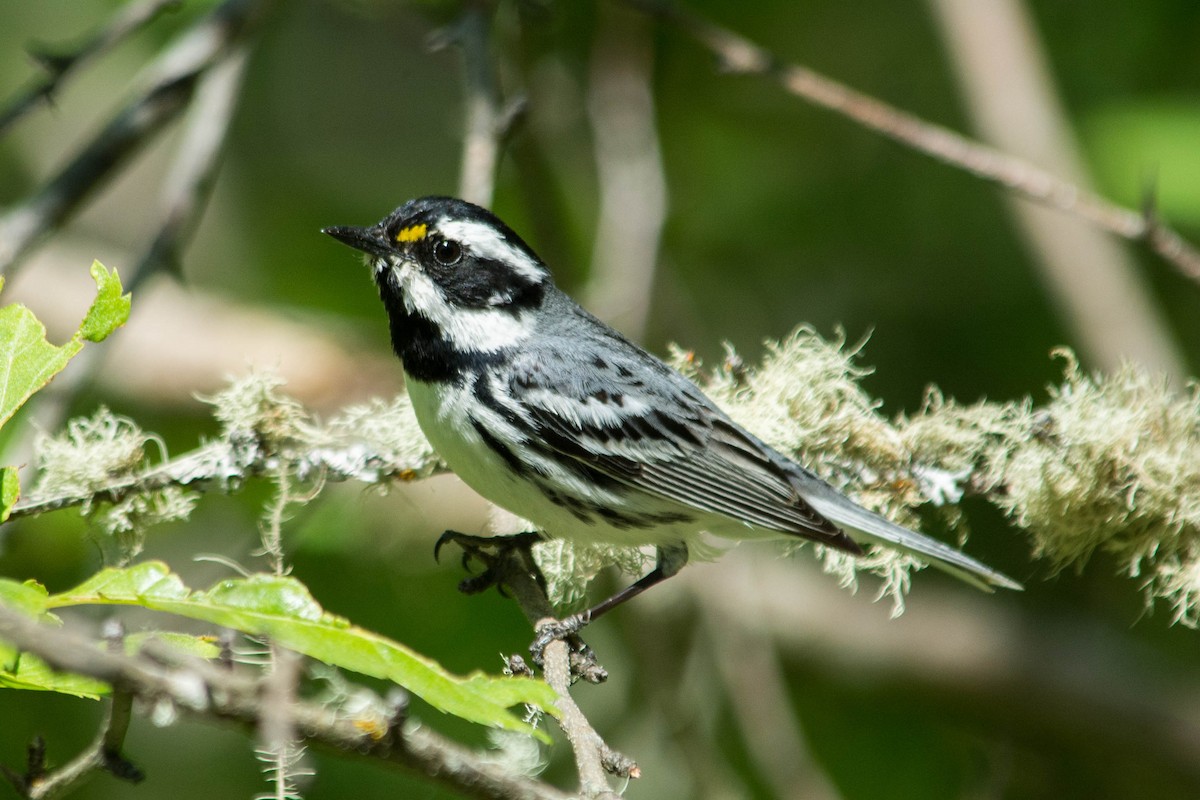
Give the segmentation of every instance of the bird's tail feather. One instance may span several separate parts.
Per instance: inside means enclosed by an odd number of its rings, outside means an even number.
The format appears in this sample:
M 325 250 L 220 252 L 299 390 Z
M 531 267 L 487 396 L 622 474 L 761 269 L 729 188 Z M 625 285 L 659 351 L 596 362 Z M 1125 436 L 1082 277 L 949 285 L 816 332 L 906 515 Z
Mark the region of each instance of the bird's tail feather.
M 905 528 L 848 500 L 830 487 L 822 487 L 825 491 L 812 491 L 813 487 L 806 487 L 805 499 L 821 514 L 838 524 L 859 532 L 867 541 L 879 543 L 925 559 L 934 566 L 990 593 L 996 588 L 1023 590 L 1021 584 L 952 547 L 932 538 Z

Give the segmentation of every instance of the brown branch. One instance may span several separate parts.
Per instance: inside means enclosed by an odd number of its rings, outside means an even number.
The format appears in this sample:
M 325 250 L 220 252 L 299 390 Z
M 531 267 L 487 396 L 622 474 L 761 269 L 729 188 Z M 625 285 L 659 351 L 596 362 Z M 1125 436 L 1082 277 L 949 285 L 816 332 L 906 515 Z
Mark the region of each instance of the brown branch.
M 560 695 L 555 704 L 561 713 L 558 722 L 572 748 L 580 780 L 580 786 L 583 797 L 598 800 L 619 800 L 619 796 L 613 792 L 608 783 L 603 755 L 607 747 L 569 693 L 571 683 L 570 650 L 567 641 L 557 640 L 550 643 L 543 652 L 545 681 Z
M 640 770 L 634 761 L 609 747 L 591 725 L 570 694 L 571 683 L 578 676 L 591 683 L 602 683 L 608 675 L 596 662 L 591 650 L 576 636 L 567 641 L 554 640 L 541 652 L 545 680 L 560 695 L 556 705 L 562 714 L 557 721 L 573 750 L 583 796 L 600 800 L 618 800 L 607 781 L 606 773 L 626 778 L 640 778 Z M 543 625 L 555 621 L 557 615 L 544 590 L 544 580 L 533 559 L 528 536 L 520 535 L 525 541 L 516 544 L 511 537 L 497 537 L 491 541 L 456 535 L 447 539 L 463 546 L 469 558 L 477 559 L 485 565 L 488 582 L 504 588 L 521 609 L 536 631 Z M 523 660 L 510 659 L 514 672 L 525 669 Z
M 96 648 L 93 642 L 75 633 L 41 625 L 14 611 L 0 606 L 0 638 L 22 650 L 39 656 L 55 669 L 94 677 L 152 706 L 165 705 L 200 719 L 233 721 L 258 730 L 267 714 L 261 682 L 208 663 L 191 661 L 181 665 L 168 665 L 144 656 L 128 656 Z M 488 800 L 567 800 L 567 795 L 542 783 L 513 773 L 424 727 L 396 725 L 381 733 L 373 720 L 363 720 L 311 702 L 295 700 L 289 708 L 291 724 L 299 737 L 344 753 L 350 753 L 407 768 L 443 786 L 473 798 Z
M 658 18 L 689 35 L 719 58 L 722 68 L 732 74 L 769 76 L 790 94 L 837 113 L 909 147 L 1025 197 L 1075 215 L 1127 240 L 1143 242 L 1190 280 L 1200 284 L 1200 251 L 1153 214 L 1122 207 L 1052 174 L 1030 162 L 979 143 L 942 126 L 931 123 L 802 66 L 786 62 L 754 42 L 672 4 L 658 0 L 620 0 L 626 4 Z
M 122 689 L 114 690 L 107 702 L 106 714 L 97 736 L 91 744 L 64 765 L 51 772 L 45 770 L 45 743 L 39 739 L 30 748 L 26 774 L 18 775 L 8 768 L 4 769 L 6 776 L 22 797 L 32 800 L 49 800 L 67 795 L 80 786 L 95 772 L 106 771 L 121 779 L 134 783 L 140 782 L 144 777 L 141 771 L 122 756 L 121 752 L 131 717 L 133 696 Z M 120 652 L 123 640 L 123 632 L 118 622 L 105 625 L 105 637 L 109 651 Z
M 12 270 L 22 256 L 42 238 L 62 225 L 84 200 L 106 180 L 116 169 L 188 107 L 200 77 L 227 54 L 231 46 L 247 34 L 261 17 L 267 4 L 265 0 L 226 0 L 216 10 L 192 27 L 159 57 L 149 70 L 153 77 L 149 86 L 94 137 L 74 159 L 33 196 L 0 218 L 0 273 Z
M 196 227 L 210 197 L 242 84 L 248 55 L 246 45 L 240 45 L 229 49 L 208 71 L 199 84 L 189 115 L 188 126 L 171 172 L 167 177 L 164 204 L 167 211 L 159 232 L 148 250 L 126 281 L 126 287 L 131 291 L 160 269 L 181 273 L 180 253 Z
M 46 47 L 30 48 L 30 52 L 47 74 L 36 79 L 16 96 L 0 114 L 0 135 L 6 133 L 9 127 L 42 102 L 49 101 L 70 75 L 89 61 L 101 55 L 157 18 L 163 11 L 175 9 L 182 5 L 182 0 L 144 0 L 121 7 L 114 15 L 108 25 L 69 52 L 50 53 Z
M 643 18 L 621 9 L 602 8 L 601 31 L 592 57 L 587 106 L 591 124 L 600 193 L 600 207 L 585 305 L 634 339 L 642 338 L 648 320 L 661 236 L 667 208 L 667 187 L 655 123 L 655 106 L 652 82 L 654 51 L 649 26 Z
M 489 33 L 494 9 L 491 0 L 469 0 L 459 20 L 433 40 L 432 46 L 436 48 L 452 42 L 461 48 L 464 61 L 465 96 L 464 137 L 458 196 L 487 208 L 492 203 L 503 142 L 524 111 L 524 98 L 518 97 L 504 104 L 489 45 Z

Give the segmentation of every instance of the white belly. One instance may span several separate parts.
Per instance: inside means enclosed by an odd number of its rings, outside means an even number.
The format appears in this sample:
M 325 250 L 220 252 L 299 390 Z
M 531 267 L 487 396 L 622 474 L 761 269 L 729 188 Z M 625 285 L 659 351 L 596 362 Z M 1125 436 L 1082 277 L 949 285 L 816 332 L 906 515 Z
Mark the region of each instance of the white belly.
M 551 501 L 537 485 L 515 474 L 506 462 L 484 442 L 474 427 L 467 409 L 478 415 L 492 413 L 480 407 L 470 379 L 461 387 L 440 383 L 428 384 L 408 378 L 407 387 L 418 422 L 433 447 L 455 473 L 469 486 L 485 498 L 511 512 L 532 522 L 551 536 L 589 543 L 601 542 L 628 546 L 655 545 L 692 540 L 703 526 L 699 522 L 661 525 L 650 528 L 614 526 L 599 518 L 585 523 L 568 509 Z M 650 512 L 664 511 L 663 501 L 644 495 L 614 497 L 602 489 L 570 480 L 571 494 L 597 504 Z M 509 424 L 498 418 L 489 418 L 488 431 L 507 429 Z M 520 458 L 527 455 L 511 440 L 515 437 L 501 437 Z

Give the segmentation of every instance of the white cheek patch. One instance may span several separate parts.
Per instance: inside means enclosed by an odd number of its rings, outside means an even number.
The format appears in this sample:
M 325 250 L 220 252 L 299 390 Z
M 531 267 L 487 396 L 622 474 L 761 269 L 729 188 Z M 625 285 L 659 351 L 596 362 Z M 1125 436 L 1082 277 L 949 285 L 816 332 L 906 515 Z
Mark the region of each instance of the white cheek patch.
M 392 267 L 392 278 L 398 286 L 402 301 L 409 312 L 426 319 L 437 326 L 456 349 L 484 352 L 493 352 L 519 344 L 532 335 L 536 325 L 531 311 L 522 311 L 515 314 L 506 311 L 487 308 L 481 309 L 455 307 L 447 303 L 442 291 L 414 262 L 406 261 Z
M 474 221 L 443 218 L 436 225 L 437 231 L 449 239 L 459 242 L 476 257 L 503 262 L 516 272 L 532 282 L 539 283 L 545 280 L 544 268 L 527 254 L 507 241 L 500 233 L 490 226 Z

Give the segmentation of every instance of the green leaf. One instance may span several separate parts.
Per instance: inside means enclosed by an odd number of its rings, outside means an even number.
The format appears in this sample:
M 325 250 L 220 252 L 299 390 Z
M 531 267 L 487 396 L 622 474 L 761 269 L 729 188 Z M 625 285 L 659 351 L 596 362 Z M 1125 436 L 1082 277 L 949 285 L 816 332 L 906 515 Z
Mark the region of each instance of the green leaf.
M 97 699 L 109 690 L 107 684 L 93 679 L 71 674 L 54 672 L 39 658 L 30 654 L 20 652 L 8 643 L 0 641 L 0 687 L 30 690 L 53 691 L 80 697 Z M 0 579 L 0 604 L 34 618 L 60 625 L 58 618 L 48 612 L 49 596 L 44 586 L 32 581 L 23 583 L 7 579 Z
M 6 688 L 41 691 L 51 691 L 89 699 L 98 699 L 110 691 L 108 684 L 89 677 L 53 671 L 43 660 L 29 653 L 19 652 L 9 644 L 0 641 L 0 687 Z
M 110 272 L 98 262 L 94 262 L 91 272 L 97 284 L 97 297 L 76 334 L 64 345 L 56 346 L 46 340 L 44 327 L 29 309 L 17 303 L 0 308 L 0 426 L 4 425 L 33 394 L 47 384 L 82 349 L 84 340 L 100 341 L 127 320 L 130 307 L 130 296 L 121 294 L 121 285 L 116 272 Z
M 427 658 L 390 639 L 351 624 L 347 619 L 324 612 L 304 585 L 294 578 L 260 574 L 221 581 L 207 591 L 190 591 L 162 562 L 146 562 L 132 567 L 105 569 L 75 589 L 49 597 L 50 608 L 80 604 L 131 604 L 201 620 L 251 634 L 267 636 L 280 645 L 337 667 L 398 683 L 438 709 L 476 723 L 543 736 L 508 709 L 516 704 L 529 703 L 555 714 L 556 693 L 545 683 L 536 679 L 487 676 L 477 672 L 465 677 L 455 676 Z
M 111 687 L 102 681 L 76 674 L 56 672 L 37 656 L 19 651 L 10 644 L 0 641 L 0 687 L 29 690 L 52 691 L 84 698 L 96 699 L 110 692 Z M 46 623 L 61 624 L 60 620 L 48 611 L 51 599 L 45 587 L 33 581 L 22 583 L 7 579 L 0 579 L 0 604 Z M 163 631 L 146 631 L 128 635 L 123 642 L 125 653 L 135 655 L 152 639 L 161 642 L 172 649 L 190 656 L 211 659 L 219 657 L 220 649 L 210 637 Z
M 82 348 L 82 341 L 75 337 L 62 346 L 51 345 L 45 338 L 45 328 L 29 309 L 18 303 L 0 308 L 0 426 L 4 425 L 29 397 L 48 383 Z
M 128 320 L 131 307 L 131 296 L 123 293 L 118 273 L 115 269 L 110 272 L 98 261 L 94 261 L 91 270 L 91 274 L 97 285 L 97 295 L 78 331 L 77 336 L 92 342 L 100 342 Z
M 11 512 L 12 508 L 20 497 L 20 491 L 17 467 L 7 466 L 0 468 L 0 523 L 7 520 Z
M 54 618 L 48 611 L 49 605 L 49 595 L 45 587 L 34 581 L 19 582 L 9 579 L 0 579 L 0 604 L 35 618 Z
M 213 636 L 199 636 L 170 631 L 156 631 L 152 630 L 129 634 L 123 641 L 126 655 L 137 655 L 151 640 L 160 643 L 170 650 L 182 655 L 209 660 L 217 659 L 221 654 L 221 649 Z

